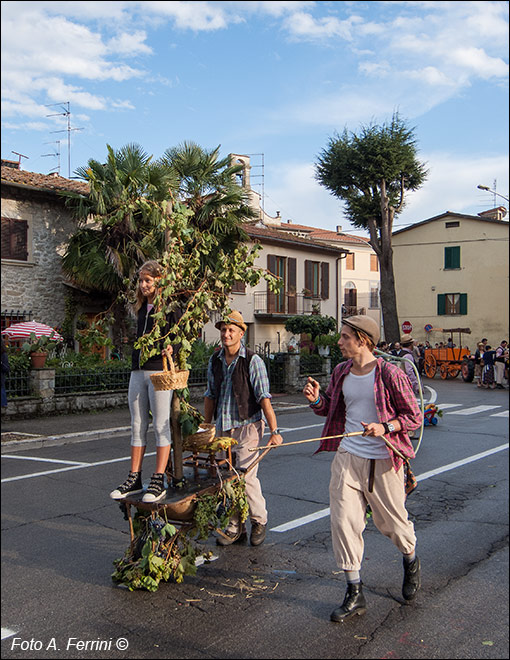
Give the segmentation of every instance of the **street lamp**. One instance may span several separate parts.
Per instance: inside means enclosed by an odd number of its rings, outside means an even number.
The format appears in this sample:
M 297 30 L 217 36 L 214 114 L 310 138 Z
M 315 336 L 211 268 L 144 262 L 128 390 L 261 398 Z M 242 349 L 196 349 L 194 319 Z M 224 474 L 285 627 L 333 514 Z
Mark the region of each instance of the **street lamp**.
M 509 198 L 502 195 L 494 190 L 491 189 L 487 186 L 482 185 L 478 185 L 477 188 L 482 190 L 490 192 L 497 196 L 501 197 L 508 202 L 510 202 Z

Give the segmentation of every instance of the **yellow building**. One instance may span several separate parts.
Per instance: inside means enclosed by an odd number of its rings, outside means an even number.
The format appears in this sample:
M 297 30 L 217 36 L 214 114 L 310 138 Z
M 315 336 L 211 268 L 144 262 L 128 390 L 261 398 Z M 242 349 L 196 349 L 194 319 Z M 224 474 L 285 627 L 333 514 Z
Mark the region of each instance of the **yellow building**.
M 478 341 L 485 336 L 493 347 L 498 346 L 501 340 L 509 338 L 509 275 L 508 256 L 509 222 L 504 220 L 506 208 L 499 207 L 475 216 L 449 212 L 428 219 L 392 234 L 393 256 L 399 326 L 408 321 L 412 326 L 412 337 L 419 341 L 429 340 L 432 345 L 441 341 L 446 342 L 451 334 L 441 330 L 457 328 L 470 328 L 471 334 L 462 334 L 462 345 L 474 350 Z M 459 334 L 454 332 L 453 341 L 459 346 Z

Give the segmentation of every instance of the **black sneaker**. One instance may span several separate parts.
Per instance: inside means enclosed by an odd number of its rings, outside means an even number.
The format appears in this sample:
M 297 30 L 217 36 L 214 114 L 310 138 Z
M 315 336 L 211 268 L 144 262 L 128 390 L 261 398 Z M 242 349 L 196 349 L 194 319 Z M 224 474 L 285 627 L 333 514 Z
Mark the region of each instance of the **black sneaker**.
M 151 478 L 151 480 L 148 488 L 142 499 L 143 502 L 156 502 L 164 498 L 166 494 L 166 490 L 164 486 L 164 473 L 154 473 Z
M 139 493 L 143 491 L 143 486 L 141 478 L 141 472 L 130 472 L 126 481 L 110 493 L 110 498 L 117 500 L 126 498 L 127 496 Z

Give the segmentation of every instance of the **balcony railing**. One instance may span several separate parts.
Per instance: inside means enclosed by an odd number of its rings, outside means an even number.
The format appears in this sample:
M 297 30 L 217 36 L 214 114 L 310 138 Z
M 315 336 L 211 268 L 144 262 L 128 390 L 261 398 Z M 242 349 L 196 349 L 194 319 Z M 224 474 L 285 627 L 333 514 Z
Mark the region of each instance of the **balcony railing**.
M 317 314 L 321 314 L 321 298 L 317 297 L 307 296 L 303 294 L 278 293 L 256 292 L 254 295 L 254 314 L 259 317 L 264 315 L 277 316 L 287 316 Z
M 366 315 L 366 308 L 364 307 L 348 306 L 344 306 L 342 312 L 345 317 L 351 316 L 362 315 Z

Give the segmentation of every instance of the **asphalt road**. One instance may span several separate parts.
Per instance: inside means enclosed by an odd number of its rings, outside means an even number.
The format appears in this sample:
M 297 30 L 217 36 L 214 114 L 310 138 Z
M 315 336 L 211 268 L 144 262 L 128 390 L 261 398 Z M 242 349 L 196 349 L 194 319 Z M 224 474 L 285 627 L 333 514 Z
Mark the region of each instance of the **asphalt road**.
M 205 544 L 217 558 L 180 584 L 162 584 L 156 593 L 130 592 L 112 585 L 113 560 L 122 556 L 129 543 L 129 530 L 117 504 L 108 499 L 108 492 L 126 476 L 129 452 L 127 436 L 23 451 L 2 456 L 2 658 L 508 658 L 508 392 L 482 391 L 460 381 L 425 380 L 427 400 L 436 397 L 445 414 L 437 427 L 427 427 L 413 469 L 420 482 L 407 504 L 417 531 L 424 586 L 412 606 L 401 599 L 402 566 L 399 551 L 369 523 L 365 535 L 366 548 L 362 574 L 368 605 L 368 613 L 340 625 L 329 622 L 329 613 L 344 599 L 345 583 L 333 560 L 329 532 L 328 489 L 331 454 L 313 455 L 315 445 L 305 444 L 273 450 L 261 463 L 260 474 L 270 513 L 269 530 L 265 544 L 255 549 L 249 545 L 218 548 L 211 537 Z M 319 436 L 323 420 L 304 407 L 277 415 L 286 442 Z M 146 479 L 151 475 L 153 458 L 146 455 Z

